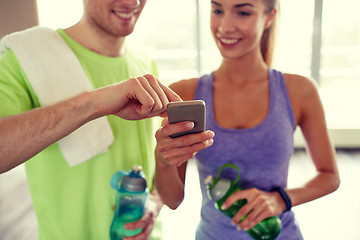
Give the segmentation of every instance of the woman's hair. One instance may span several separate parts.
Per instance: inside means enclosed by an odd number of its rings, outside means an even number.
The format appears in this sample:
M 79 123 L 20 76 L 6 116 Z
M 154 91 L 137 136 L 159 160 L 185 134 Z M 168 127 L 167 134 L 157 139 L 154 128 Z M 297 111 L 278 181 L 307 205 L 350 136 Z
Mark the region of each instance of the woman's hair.
M 265 4 L 266 8 L 265 12 L 266 14 L 270 14 L 273 9 L 276 8 L 277 12 L 277 13 L 270 27 L 266 29 L 263 33 L 261 40 L 261 50 L 263 58 L 265 62 L 268 66 L 271 66 L 272 64 L 274 49 L 276 41 L 277 33 L 277 26 L 280 14 L 280 7 L 279 0 L 263 0 Z

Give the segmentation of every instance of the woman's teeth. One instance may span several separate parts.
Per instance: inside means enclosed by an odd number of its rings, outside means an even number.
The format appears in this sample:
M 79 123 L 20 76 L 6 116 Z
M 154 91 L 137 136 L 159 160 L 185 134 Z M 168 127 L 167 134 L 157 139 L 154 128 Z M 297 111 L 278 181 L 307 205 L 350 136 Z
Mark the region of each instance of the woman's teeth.
M 226 39 L 220 38 L 221 42 L 225 43 L 226 44 L 233 44 L 239 41 L 238 39 Z

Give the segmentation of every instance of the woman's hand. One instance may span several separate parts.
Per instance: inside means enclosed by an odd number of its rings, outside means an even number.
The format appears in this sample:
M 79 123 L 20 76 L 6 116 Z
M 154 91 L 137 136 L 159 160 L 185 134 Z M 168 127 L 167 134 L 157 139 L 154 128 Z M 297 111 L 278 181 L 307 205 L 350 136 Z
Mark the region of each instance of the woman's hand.
M 189 121 L 176 123 L 174 124 L 169 124 L 167 118 L 163 119 L 162 127 L 156 132 L 155 136 L 157 140 L 156 157 L 158 163 L 167 165 L 168 166 L 179 166 L 193 157 L 194 157 L 197 152 L 210 146 L 213 144 L 213 140 L 214 134 L 212 131 L 206 131 L 201 133 L 191 134 L 175 138 L 171 138 L 170 135 L 180 132 L 189 130 L 194 127 L 194 123 Z
M 247 203 L 238 211 L 232 219 L 232 223 L 237 226 L 237 230 L 249 230 L 261 221 L 269 217 L 274 216 L 280 215 L 285 209 L 285 204 L 278 192 L 265 192 L 254 188 L 249 189 L 238 191 L 233 194 L 226 200 L 222 206 L 222 209 L 226 209 L 237 201 L 241 199 L 246 199 Z M 240 220 L 247 214 L 248 214 L 244 220 L 240 222 Z

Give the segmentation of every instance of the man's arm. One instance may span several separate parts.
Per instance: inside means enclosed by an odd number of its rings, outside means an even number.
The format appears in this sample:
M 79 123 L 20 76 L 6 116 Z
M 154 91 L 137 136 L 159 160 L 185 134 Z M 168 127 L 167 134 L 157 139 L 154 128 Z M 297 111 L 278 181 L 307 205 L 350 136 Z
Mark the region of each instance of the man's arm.
M 24 162 L 55 142 L 69 134 L 84 124 L 94 119 L 108 115 L 115 115 L 122 118 L 130 120 L 138 120 L 163 114 L 166 110 L 166 106 L 169 101 L 177 101 L 182 100 L 174 92 L 166 87 L 157 79 L 151 75 L 146 75 L 142 77 L 133 78 L 121 83 L 95 90 L 90 92 L 86 92 L 57 104 L 32 110 L 21 114 L 2 118 L 0 120 L 0 173 L 5 172 Z

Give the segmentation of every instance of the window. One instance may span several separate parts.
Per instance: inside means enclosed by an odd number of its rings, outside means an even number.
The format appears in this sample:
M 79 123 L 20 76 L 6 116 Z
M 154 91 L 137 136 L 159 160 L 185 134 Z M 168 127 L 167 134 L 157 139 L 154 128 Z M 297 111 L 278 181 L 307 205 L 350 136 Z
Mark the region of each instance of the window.
M 326 111 L 330 128 L 356 129 L 360 128 L 360 57 L 360 20 L 357 11 L 360 7 L 360 2 L 356 0 L 345 0 L 340 3 L 335 1 L 324 1 L 323 16 L 323 22 L 320 77 L 320 91 Z
M 134 48 L 143 50 L 149 54 L 157 61 L 161 79 L 168 84 L 176 80 L 193 77 L 198 75 L 197 70 L 197 57 L 198 59 L 196 32 L 196 2 L 192 0 L 173 1 L 165 0 L 152 0 L 147 2 L 141 17 L 140 17 L 133 33 L 126 40 L 128 45 Z
M 274 67 L 285 72 L 294 73 L 306 76 L 310 76 L 311 72 L 312 39 L 313 27 L 314 0 L 305 0 L 301 1 L 293 0 L 284 0 L 280 2 L 280 18 L 278 32 L 278 36 L 274 56 Z
M 70 26 L 79 21 L 82 15 L 83 9 L 83 4 L 81 0 L 77 1 L 67 0 L 58 1 L 54 0 L 37 0 L 39 19 L 39 25 L 46 26 L 54 29 L 61 28 L 66 28 Z

